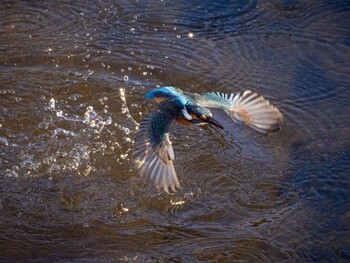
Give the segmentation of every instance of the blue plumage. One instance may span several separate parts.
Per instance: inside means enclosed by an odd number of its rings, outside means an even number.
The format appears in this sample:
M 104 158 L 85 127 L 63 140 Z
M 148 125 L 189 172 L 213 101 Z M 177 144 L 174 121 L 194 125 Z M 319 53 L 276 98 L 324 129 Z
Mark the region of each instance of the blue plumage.
M 184 105 L 186 104 L 187 100 L 186 96 L 184 95 L 182 91 L 176 88 L 166 86 L 168 87 L 162 87 L 158 89 L 151 90 L 151 91 L 147 93 L 145 97 L 148 99 L 158 99 L 156 98 L 167 100 L 177 99 L 178 100 Z
M 278 130 L 283 122 L 283 117 L 277 108 L 273 106 L 265 99 L 257 94 L 250 91 L 240 92 L 229 95 L 221 93 L 185 94 L 180 90 L 174 87 L 163 87 L 161 88 L 152 90 L 146 94 L 146 99 L 154 99 L 158 104 L 157 109 L 143 120 L 135 139 L 135 145 L 132 159 L 136 168 L 141 175 L 149 177 L 157 189 L 163 189 L 168 193 L 171 191 L 175 192 L 180 186 L 174 167 L 173 162 L 175 157 L 171 143 L 169 139 L 169 131 L 172 125 L 175 121 L 187 125 L 194 124 L 196 125 L 211 124 L 223 129 L 222 125 L 212 118 L 212 114 L 207 107 L 217 108 L 223 110 L 235 121 L 241 121 L 260 133 L 265 134 Z

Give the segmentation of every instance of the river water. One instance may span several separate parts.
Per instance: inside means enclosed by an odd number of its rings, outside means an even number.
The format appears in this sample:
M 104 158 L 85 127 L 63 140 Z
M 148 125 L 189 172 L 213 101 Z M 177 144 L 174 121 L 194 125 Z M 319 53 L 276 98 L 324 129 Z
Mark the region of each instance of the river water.
M 345 0 L 185 1 L 1 1 L 0 13 L 0 261 L 119 262 L 299 262 L 312 261 L 341 262 L 350 261 L 350 118 L 350 2 Z M 266 96 L 284 113 L 285 123 L 281 131 L 269 137 L 260 136 L 248 128 L 232 122 L 223 112 L 213 111 L 216 118 L 226 129 L 174 126 L 171 137 L 176 157 L 175 166 L 183 188 L 174 195 L 157 192 L 147 180 L 138 176 L 130 161 L 137 124 L 156 107 L 153 103 L 143 97 L 150 89 L 166 85 L 175 86 L 189 92 L 231 92 L 250 89 Z

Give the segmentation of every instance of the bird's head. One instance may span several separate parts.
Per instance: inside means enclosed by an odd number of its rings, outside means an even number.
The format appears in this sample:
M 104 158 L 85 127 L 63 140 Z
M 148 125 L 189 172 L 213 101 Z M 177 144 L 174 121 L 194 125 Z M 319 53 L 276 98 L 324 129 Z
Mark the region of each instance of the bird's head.
M 211 124 L 219 128 L 223 129 L 223 126 L 218 122 L 214 119 L 212 118 L 212 114 L 209 109 L 208 109 L 197 103 L 193 102 L 189 103 L 187 103 L 184 110 L 183 109 L 183 114 L 186 119 L 194 124 L 198 125 Z

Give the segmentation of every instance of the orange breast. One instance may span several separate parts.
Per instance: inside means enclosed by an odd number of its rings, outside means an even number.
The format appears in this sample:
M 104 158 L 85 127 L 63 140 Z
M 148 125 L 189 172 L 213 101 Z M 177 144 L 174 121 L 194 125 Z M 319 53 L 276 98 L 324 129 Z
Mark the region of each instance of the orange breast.
M 189 126 L 187 125 L 192 125 L 193 123 L 184 118 L 180 118 L 178 117 L 177 116 L 176 121 L 184 125 Z

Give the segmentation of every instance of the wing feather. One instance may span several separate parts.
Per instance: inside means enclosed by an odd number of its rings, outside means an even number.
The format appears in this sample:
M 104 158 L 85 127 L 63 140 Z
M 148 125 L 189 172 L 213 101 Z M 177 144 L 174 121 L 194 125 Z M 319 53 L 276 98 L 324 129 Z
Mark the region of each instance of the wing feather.
M 180 184 L 175 171 L 174 164 L 175 155 L 168 134 L 170 128 L 177 116 L 178 109 L 181 109 L 182 105 L 181 101 L 175 101 L 173 100 L 160 103 L 156 111 L 147 116 L 142 122 L 135 138 L 134 151 L 132 155 L 132 160 L 135 166 L 141 176 L 149 177 L 151 182 L 158 190 L 162 189 L 168 193 L 171 191 L 175 192 L 180 186 Z
M 279 109 L 269 103 L 270 102 L 262 96 L 249 90 L 243 92 L 231 93 L 230 96 L 228 94 L 216 92 L 200 94 L 194 94 L 193 97 L 195 101 L 206 107 L 217 108 L 225 111 L 235 122 L 242 122 L 262 134 L 267 134 L 279 130 L 283 123 L 283 116 Z

